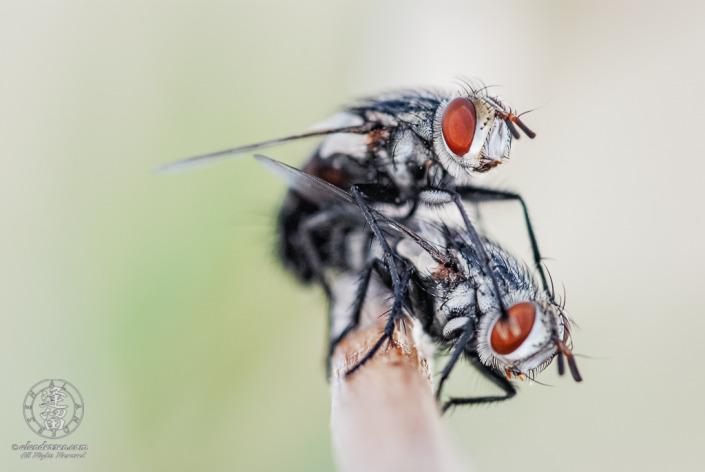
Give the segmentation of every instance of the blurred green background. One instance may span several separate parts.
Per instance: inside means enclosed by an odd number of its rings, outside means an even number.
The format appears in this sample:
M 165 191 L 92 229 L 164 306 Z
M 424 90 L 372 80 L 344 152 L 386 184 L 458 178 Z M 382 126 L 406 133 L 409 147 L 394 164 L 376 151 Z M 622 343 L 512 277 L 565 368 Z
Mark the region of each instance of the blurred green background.
M 152 167 L 171 160 L 302 131 L 358 96 L 401 87 L 451 84 L 458 75 L 484 80 L 519 110 L 538 108 L 524 120 L 538 133 L 537 139 L 516 142 L 511 161 L 485 183 L 520 191 L 529 202 L 540 243 L 555 281 L 566 286 L 569 313 L 576 319 L 575 351 L 594 357 L 579 360 L 585 382 L 578 385 L 547 370 L 539 379 L 555 387 L 528 386 L 506 404 L 457 410 L 444 421 L 454 444 L 477 470 L 696 470 L 703 441 L 704 384 L 698 368 L 705 322 L 700 293 L 703 283 L 702 145 L 704 92 L 705 8 L 695 2 L 426 2 L 24 1 L 0 2 L 0 364 L 0 468 L 4 470 L 332 470 L 328 428 L 329 400 L 324 371 L 325 303 L 319 290 L 299 286 L 274 257 L 274 218 L 285 186 L 249 158 L 173 177 L 151 175 Z M 43 378 L 64 378 L 78 387 L 86 403 L 85 422 L 65 441 L 89 444 L 86 459 L 43 462 L 21 460 L 10 444 L 42 441 L 23 424 L 21 405 L 28 388 Z M 493 233 L 523 257 L 530 255 L 517 207 L 501 204 L 485 210 Z M 314 142 L 273 149 L 267 154 L 295 165 L 303 163 Z M 471 375 L 465 389 L 480 383 Z

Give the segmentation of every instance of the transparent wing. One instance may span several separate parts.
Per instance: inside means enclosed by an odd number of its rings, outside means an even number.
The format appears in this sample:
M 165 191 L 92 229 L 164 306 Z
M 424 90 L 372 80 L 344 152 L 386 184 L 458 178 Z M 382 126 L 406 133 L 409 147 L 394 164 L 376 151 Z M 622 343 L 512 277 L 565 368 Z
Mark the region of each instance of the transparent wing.
M 290 141 L 311 137 L 323 136 L 338 133 L 349 133 L 362 134 L 367 133 L 372 129 L 370 125 L 366 124 L 360 126 L 346 127 L 318 130 L 314 130 L 307 132 L 248 145 L 228 149 L 211 153 L 205 154 L 166 164 L 156 167 L 153 172 L 163 174 L 175 173 L 200 168 L 227 159 L 239 157 L 248 152 L 278 145 Z
M 295 190 L 305 198 L 315 203 L 335 202 L 335 203 L 351 205 L 359 209 L 358 203 L 350 193 L 346 192 L 324 180 L 265 156 L 259 154 L 254 157 L 270 171 L 285 181 L 291 189 Z M 370 207 L 369 209 L 377 221 L 411 238 L 425 250 L 437 261 L 441 263 L 450 263 L 451 261 L 449 257 L 435 248 L 426 240 L 400 222 Z
M 254 156 L 263 166 L 286 182 L 289 188 L 297 191 L 301 196 L 314 203 L 325 203 L 330 202 L 351 204 L 357 207 L 355 200 L 350 194 L 324 180 L 283 163 L 260 154 Z

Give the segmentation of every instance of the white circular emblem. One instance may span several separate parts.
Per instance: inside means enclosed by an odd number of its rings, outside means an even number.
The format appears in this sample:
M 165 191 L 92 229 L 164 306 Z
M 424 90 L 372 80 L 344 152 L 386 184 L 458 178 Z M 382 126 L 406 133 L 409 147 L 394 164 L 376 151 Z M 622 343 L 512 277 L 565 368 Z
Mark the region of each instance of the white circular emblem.
M 73 385 L 63 379 L 46 379 L 35 384 L 28 392 L 24 401 L 24 418 L 30 429 L 43 438 L 58 439 L 69 435 L 79 426 L 83 418 L 84 410 L 84 405 L 81 395 Z

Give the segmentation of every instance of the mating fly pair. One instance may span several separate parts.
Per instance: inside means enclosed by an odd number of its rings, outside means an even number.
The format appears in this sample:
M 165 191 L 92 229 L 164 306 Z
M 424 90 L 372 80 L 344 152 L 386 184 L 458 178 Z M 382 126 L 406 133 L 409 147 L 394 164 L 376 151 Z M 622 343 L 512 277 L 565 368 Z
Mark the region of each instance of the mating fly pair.
M 356 324 L 373 272 L 388 288 L 395 299 L 383 334 L 373 348 L 349 373 L 363 366 L 392 335 L 396 320 L 410 314 L 418 319 L 429 336 L 445 347 L 452 347 L 452 357 L 442 374 L 439 389 L 462 355 L 505 392 L 503 397 L 483 397 L 451 400 L 449 404 L 489 402 L 511 397 L 515 389 L 506 377 L 530 375 L 558 355 L 561 374 L 565 355 L 575 380 L 581 380 L 570 348 L 569 327 L 561 306 L 555 302 L 541 264 L 541 258 L 524 202 L 518 194 L 471 185 L 472 174 L 485 172 L 508 159 L 512 137 L 519 138 L 517 127 L 531 138 L 535 136 L 512 111 L 482 89 L 468 87 L 454 94 L 412 91 L 388 94 L 372 98 L 346 109 L 319 128 L 302 134 L 196 157 L 159 168 L 167 172 L 301 138 L 327 136 L 301 171 L 260 155 L 258 160 L 289 183 L 290 189 L 280 212 L 280 254 L 286 266 L 303 281 L 319 281 L 332 303 L 335 296 L 327 274 L 359 274 L 361 279 L 356 298 L 347 328 L 332 336 L 332 349 Z M 481 239 L 468 217 L 462 201 L 474 203 L 512 199 L 522 204 L 535 264 L 543 285 L 540 291 L 517 262 L 492 243 Z M 448 206 L 457 210 L 458 221 L 441 221 L 433 208 Z M 409 245 L 421 250 L 409 254 Z

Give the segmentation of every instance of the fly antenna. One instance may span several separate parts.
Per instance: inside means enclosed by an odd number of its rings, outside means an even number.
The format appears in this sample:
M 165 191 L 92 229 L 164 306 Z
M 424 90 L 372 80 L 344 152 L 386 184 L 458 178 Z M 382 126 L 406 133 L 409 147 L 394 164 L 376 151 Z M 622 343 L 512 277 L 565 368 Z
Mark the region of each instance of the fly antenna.
M 530 129 L 522 122 L 518 116 L 511 115 L 514 119 L 509 118 L 512 121 L 531 139 L 533 139 L 536 137 L 536 133 L 534 132 Z
M 582 378 L 578 370 L 577 365 L 575 359 L 575 358 L 572 354 L 568 356 L 567 357 L 568 365 L 574 380 L 577 382 L 581 382 Z
M 565 371 L 564 358 L 563 351 L 559 348 L 557 355 L 557 364 L 558 372 L 559 376 L 560 376 L 564 375 Z
M 521 136 L 514 125 L 514 124 L 509 118 L 505 118 L 504 120 L 511 134 L 514 139 L 520 139 Z
M 575 362 L 575 357 L 565 343 L 561 341 L 556 341 L 556 345 L 558 350 L 557 357 L 558 371 L 559 375 L 563 375 L 565 371 L 565 368 L 563 360 L 563 356 L 564 354 L 568 365 L 568 367 L 574 380 L 577 382 L 581 382 L 582 378 L 579 372 L 576 361 Z

